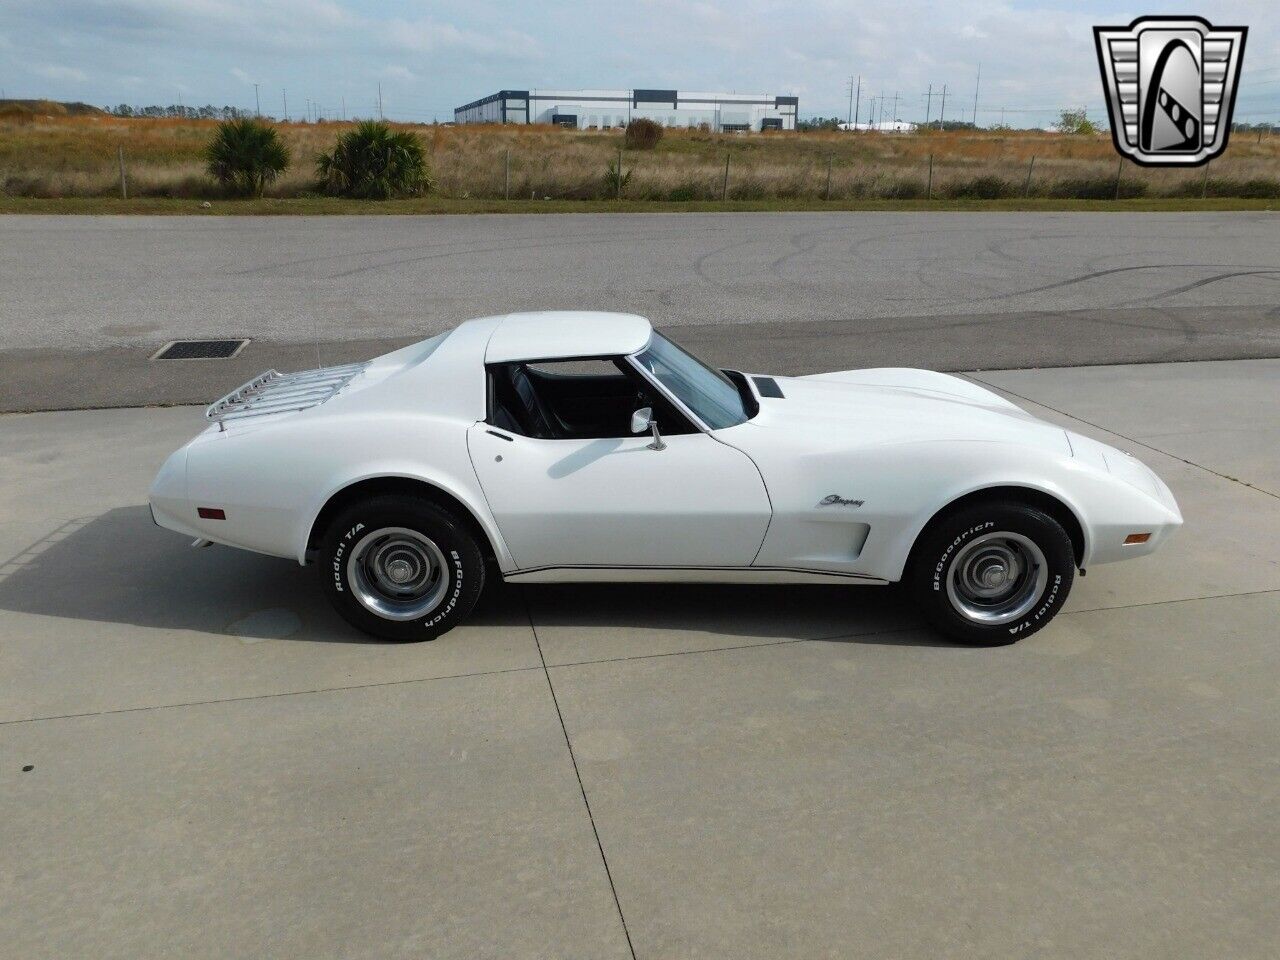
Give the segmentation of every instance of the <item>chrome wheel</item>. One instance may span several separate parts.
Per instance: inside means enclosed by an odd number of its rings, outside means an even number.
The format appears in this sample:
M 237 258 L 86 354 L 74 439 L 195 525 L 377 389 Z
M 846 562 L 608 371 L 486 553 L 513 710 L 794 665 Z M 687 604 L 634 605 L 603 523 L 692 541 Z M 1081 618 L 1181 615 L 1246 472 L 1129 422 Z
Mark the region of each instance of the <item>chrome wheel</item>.
M 352 594 L 366 609 L 380 617 L 392 620 L 413 620 L 427 615 L 443 601 L 449 589 L 450 575 L 445 556 L 436 543 L 418 531 L 400 527 L 375 529 L 356 543 L 347 561 L 347 578 Z
M 1043 594 L 1048 580 L 1048 564 L 1040 547 L 1028 537 L 1013 532 L 996 532 L 983 535 L 966 544 L 957 555 L 947 571 L 946 590 L 952 605 L 957 612 L 974 623 L 984 625 L 999 625 L 1019 619 L 1031 611 Z

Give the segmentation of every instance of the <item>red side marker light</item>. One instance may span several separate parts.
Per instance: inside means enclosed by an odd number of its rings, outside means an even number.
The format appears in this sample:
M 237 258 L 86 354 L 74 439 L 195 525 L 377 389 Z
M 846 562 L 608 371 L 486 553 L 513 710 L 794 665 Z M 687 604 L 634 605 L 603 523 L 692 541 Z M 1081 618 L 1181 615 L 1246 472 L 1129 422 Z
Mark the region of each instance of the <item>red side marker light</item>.
M 1144 533 L 1133 533 L 1127 536 L 1124 541 L 1124 545 L 1140 544 L 1148 542 L 1151 536 L 1150 532 Z
M 213 520 L 225 520 L 225 512 L 222 508 L 198 507 L 197 511 L 199 518 Z

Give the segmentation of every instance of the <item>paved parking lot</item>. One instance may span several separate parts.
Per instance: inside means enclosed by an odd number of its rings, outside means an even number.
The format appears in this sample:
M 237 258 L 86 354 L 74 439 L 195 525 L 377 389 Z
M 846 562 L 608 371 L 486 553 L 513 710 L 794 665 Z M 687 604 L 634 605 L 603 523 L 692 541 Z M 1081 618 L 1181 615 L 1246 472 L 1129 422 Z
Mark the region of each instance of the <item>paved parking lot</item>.
M 1167 479 L 1187 517 L 1181 534 L 1156 556 L 1088 572 L 1053 626 L 1013 647 L 974 651 L 938 642 L 895 589 L 615 586 L 494 588 L 471 624 L 429 644 L 398 646 L 366 641 L 329 612 L 311 570 L 218 547 L 199 551 L 149 522 L 144 493 L 159 462 L 201 425 L 194 408 L 38 413 L 0 419 L 0 957 L 644 957 L 1273 957 L 1280 938 L 1280 696 L 1280 360 L 976 373 L 1034 412 L 1136 453 Z
M 365 359 L 447 329 L 472 316 L 532 309 L 604 309 L 639 313 L 697 353 L 725 366 L 790 375 L 856 367 L 920 365 L 939 370 L 1000 369 L 1280 356 L 1276 287 L 1280 249 L 1274 212 L 1095 213 L 917 212 L 302 217 L 0 216 L 0 412 L 205 402 L 268 368 L 286 370 Z M 203 365 L 148 362 L 167 341 L 182 337 L 252 338 L 236 359 Z

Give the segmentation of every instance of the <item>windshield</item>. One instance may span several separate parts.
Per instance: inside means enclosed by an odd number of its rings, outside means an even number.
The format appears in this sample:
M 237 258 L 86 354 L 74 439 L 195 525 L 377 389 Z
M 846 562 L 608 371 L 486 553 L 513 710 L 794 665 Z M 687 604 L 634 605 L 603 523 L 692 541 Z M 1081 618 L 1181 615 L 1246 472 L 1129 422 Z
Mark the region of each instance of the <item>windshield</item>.
M 748 420 L 749 416 L 738 388 L 720 371 L 709 366 L 655 331 L 648 347 L 635 357 L 638 363 L 686 406 L 712 430 L 738 425 Z

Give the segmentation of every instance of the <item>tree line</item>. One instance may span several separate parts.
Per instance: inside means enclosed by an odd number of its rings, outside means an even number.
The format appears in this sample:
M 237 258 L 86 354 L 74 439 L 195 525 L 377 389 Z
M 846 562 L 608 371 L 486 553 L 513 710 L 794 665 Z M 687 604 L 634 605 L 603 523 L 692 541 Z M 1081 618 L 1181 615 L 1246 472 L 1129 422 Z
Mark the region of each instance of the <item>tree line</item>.
M 245 118 L 251 116 L 253 112 L 229 105 L 219 106 L 208 104 L 199 107 L 176 104 L 165 106 L 158 105 L 138 106 L 126 104 L 104 107 L 108 114 L 120 117 L 167 118 L 228 120 Z

